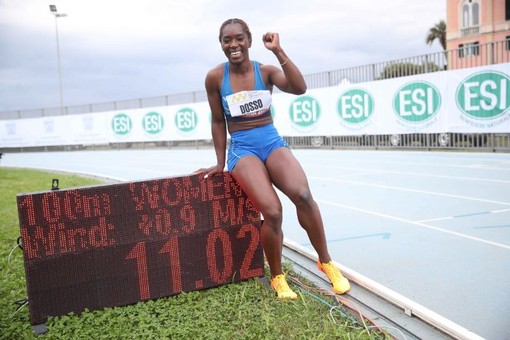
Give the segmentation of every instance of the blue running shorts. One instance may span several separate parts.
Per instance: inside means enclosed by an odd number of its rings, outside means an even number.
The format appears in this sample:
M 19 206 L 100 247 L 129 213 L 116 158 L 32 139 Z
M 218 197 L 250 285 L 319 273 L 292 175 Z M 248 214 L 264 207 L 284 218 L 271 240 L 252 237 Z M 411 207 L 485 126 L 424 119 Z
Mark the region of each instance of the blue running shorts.
M 263 126 L 234 132 L 231 135 L 230 145 L 228 150 L 227 165 L 228 171 L 231 173 L 237 163 L 242 157 L 249 156 L 255 156 L 264 162 L 265 162 L 273 150 L 282 147 L 288 147 L 288 145 L 284 139 L 278 134 L 278 132 L 272 123 Z

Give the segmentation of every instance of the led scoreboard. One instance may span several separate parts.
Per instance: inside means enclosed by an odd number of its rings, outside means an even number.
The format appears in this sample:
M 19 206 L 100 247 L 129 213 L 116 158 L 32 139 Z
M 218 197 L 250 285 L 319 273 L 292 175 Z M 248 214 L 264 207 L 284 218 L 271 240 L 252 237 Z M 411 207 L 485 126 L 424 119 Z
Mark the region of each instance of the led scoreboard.
M 94 310 L 106 307 L 126 305 L 140 301 L 178 294 L 182 292 L 208 288 L 264 275 L 263 251 L 259 241 L 260 214 L 228 172 L 204 179 L 197 175 L 51 191 L 18 195 L 17 200 L 24 259 L 31 325 L 45 323 L 48 316 L 59 316 L 72 312 L 79 313 L 85 309 Z

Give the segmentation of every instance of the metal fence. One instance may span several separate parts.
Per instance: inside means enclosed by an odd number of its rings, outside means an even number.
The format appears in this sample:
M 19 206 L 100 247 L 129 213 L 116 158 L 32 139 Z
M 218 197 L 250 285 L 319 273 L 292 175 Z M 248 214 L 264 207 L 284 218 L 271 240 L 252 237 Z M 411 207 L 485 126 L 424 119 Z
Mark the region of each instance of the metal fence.
M 436 72 L 510 62 L 510 39 L 479 45 L 470 45 L 457 49 L 378 63 L 306 75 L 304 77 L 309 89 L 336 86 L 340 84 L 360 83 L 424 73 Z M 59 107 L 24 110 L 14 110 L 0 112 L 0 119 L 7 119 L 30 118 L 45 116 L 54 116 L 64 114 L 81 114 L 97 112 L 113 111 L 199 102 L 207 101 L 205 90 L 191 92 L 152 97 L 148 97 L 72 106 Z M 278 92 L 277 87 L 274 92 Z
M 373 81 L 425 73 L 437 72 L 510 62 L 510 39 L 479 45 L 468 45 L 458 49 L 440 52 L 361 66 L 305 75 L 305 80 L 309 89 Z M 497 151 L 510 151 L 510 132 L 501 134 L 461 134 L 457 133 L 437 134 L 376 135 L 368 136 L 335 136 L 289 137 L 287 139 L 291 147 L 301 148 L 312 147 L 341 148 L 411 148 L 428 149 L 447 148 L 474 149 Z M 208 100 L 204 90 L 192 92 L 153 97 L 149 97 L 73 106 L 27 110 L 0 111 L 0 119 L 4 120 L 50 116 L 124 110 L 151 107 L 202 102 Z M 211 141 L 176 142 L 168 141 L 155 143 L 121 143 L 105 146 L 92 146 L 92 148 L 120 148 L 133 147 L 137 148 L 156 147 L 200 147 L 210 145 Z M 48 147 L 32 148 L 30 150 L 64 150 L 77 148 L 75 146 Z M 16 148 L 12 150 L 24 151 Z
M 411 134 L 344 136 L 305 136 L 295 137 L 283 136 L 290 147 L 296 149 L 311 149 L 315 148 L 326 149 L 350 149 L 385 150 L 447 150 L 493 152 L 510 152 L 510 132 L 508 133 L 472 134 L 454 133 L 424 134 L 417 133 Z M 213 148 L 212 140 L 190 140 L 184 141 L 133 142 L 125 142 L 94 145 L 65 145 L 47 146 L 0 148 L 0 153 L 5 152 L 67 151 L 88 150 L 94 151 L 107 150 L 136 149 L 140 150 L 151 149 L 192 149 Z
M 510 132 L 508 133 L 472 134 L 453 133 L 423 134 L 416 133 L 412 134 L 374 135 L 350 136 L 334 136 L 288 137 L 285 138 L 292 148 L 311 148 L 350 149 L 354 148 L 359 149 L 401 149 L 432 150 L 447 149 L 484 151 L 495 152 L 510 152 Z

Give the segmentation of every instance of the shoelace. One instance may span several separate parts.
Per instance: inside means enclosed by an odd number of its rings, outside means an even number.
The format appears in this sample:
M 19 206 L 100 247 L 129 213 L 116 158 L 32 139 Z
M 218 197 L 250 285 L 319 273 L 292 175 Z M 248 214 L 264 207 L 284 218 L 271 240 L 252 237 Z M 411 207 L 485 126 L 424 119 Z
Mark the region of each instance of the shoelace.
M 273 280 L 274 284 L 274 288 L 277 290 L 281 289 L 283 285 L 286 291 L 288 289 L 285 287 L 286 281 L 284 276 L 282 275 L 277 275 Z
M 332 280 L 340 280 L 341 278 L 340 271 L 334 266 L 329 263 L 325 264 L 321 264 L 324 270 L 330 278 Z

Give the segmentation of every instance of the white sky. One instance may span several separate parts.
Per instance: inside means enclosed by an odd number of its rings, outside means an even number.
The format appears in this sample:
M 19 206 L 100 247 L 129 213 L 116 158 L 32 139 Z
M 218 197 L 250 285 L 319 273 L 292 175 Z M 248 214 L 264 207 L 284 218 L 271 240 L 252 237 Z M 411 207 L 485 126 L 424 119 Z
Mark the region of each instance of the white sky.
M 392 60 L 441 51 L 438 41 L 431 46 L 424 41 L 430 27 L 446 17 L 446 0 L 263 0 L 247 2 L 239 0 L 54 0 L 0 0 L 0 111 L 37 108 L 51 108 L 60 106 L 55 19 L 48 8 L 50 4 L 56 5 L 59 13 L 66 13 L 67 17 L 58 18 L 64 105 L 78 105 L 172 94 L 203 90 L 204 76 L 209 69 L 226 60 L 218 41 L 219 27 L 226 19 L 237 17 L 245 20 L 251 28 L 254 42 L 250 51 L 251 58 L 266 63 L 276 64 L 277 60 L 261 43 L 262 34 L 268 31 L 279 32 L 283 48 L 300 68 L 303 75 Z

